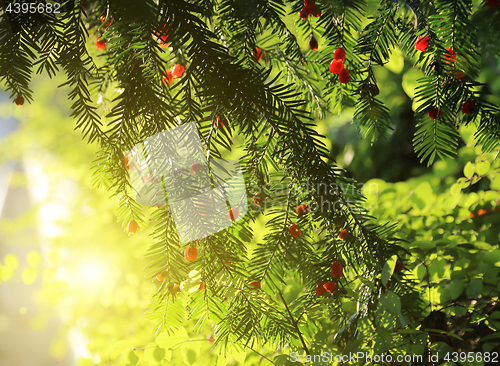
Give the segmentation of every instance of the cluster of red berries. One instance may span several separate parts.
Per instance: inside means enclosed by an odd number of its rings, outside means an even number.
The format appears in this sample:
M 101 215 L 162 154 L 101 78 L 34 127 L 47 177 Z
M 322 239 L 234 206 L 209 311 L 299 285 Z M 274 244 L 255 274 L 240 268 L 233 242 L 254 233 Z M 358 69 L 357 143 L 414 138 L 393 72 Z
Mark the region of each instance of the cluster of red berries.
M 197 248 L 194 246 L 190 246 L 185 249 L 184 254 L 185 259 L 189 261 L 193 261 L 196 260 L 198 252 Z M 168 286 L 169 291 L 174 295 L 178 294 L 181 290 L 180 285 L 178 284 L 171 284 Z M 161 282 L 165 280 L 164 272 L 161 272 L 156 275 L 157 280 Z M 202 291 L 205 287 L 204 283 L 200 281 L 200 285 L 198 289 L 198 290 Z
M 300 12 L 299 15 L 301 19 L 307 19 L 311 13 L 314 17 L 318 17 L 321 16 L 322 12 L 320 8 L 315 2 L 315 0 L 304 0 L 304 6 Z
M 467 100 L 462 103 L 461 110 L 463 114 L 470 114 L 471 110 L 474 106 L 474 102 L 471 100 Z M 436 119 L 440 117 L 443 111 L 439 108 L 432 108 L 428 110 L 428 116 L 432 119 Z
M 98 37 L 94 42 L 97 49 L 100 50 L 104 50 L 106 47 L 106 43 L 104 39 L 101 39 L 101 37 Z M 103 29 L 107 29 L 112 22 L 112 19 L 108 19 L 110 20 L 106 22 L 106 15 L 102 15 L 101 18 L 100 17 L 102 23 L 104 24 Z
M 379 93 L 380 92 L 377 86 L 378 85 L 373 84 L 370 82 L 365 82 L 361 85 L 360 92 L 361 97 L 366 97 L 369 95 L 371 95 L 373 97 L 377 96 Z
M 488 213 L 489 212 L 485 209 L 480 209 L 474 214 L 475 213 L 471 213 L 469 217 L 472 218 L 482 216 Z M 494 212 L 498 212 L 500 211 L 500 207 L 497 207 L 491 211 L 490 212 L 490 213 Z
M 350 75 L 348 70 L 344 67 L 343 63 L 346 57 L 346 51 L 342 48 L 336 48 L 333 53 L 334 58 L 331 63 L 329 67 L 330 72 L 334 74 L 339 74 L 339 79 L 341 83 L 348 83 L 350 80 Z
M 166 47 L 168 45 L 166 42 L 167 38 L 168 40 L 168 35 L 167 24 L 164 24 L 161 30 L 155 32 L 154 37 L 159 43 L 162 47 Z
M 327 282 L 320 282 L 316 284 L 316 286 L 315 291 L 318 296 L 322 296 L 327 290 L 330 293 L 334 292 L 337 287 L 337 284 L 333 281 L 329 281 Z M 336 261 L 332 263 L 331 267 L 331 271 L 333 278 L 338 279 L 342 277 L 343 271 L 343 264 L 338 261 Z
M 172 292 L 177 295 L 181 290 L 181 288 L 176 282 L 172 288 Z M 165 279 L 165 275 L 164 277 L 163 272 L 161 272 L 156 275 L 156 279 L 161 282 L 163 282 Z M 200 281 L 200 286 L 197 290 L 201 291 L 205 288 L 205 284 L 204 283 Z
M 297 224 L 293 224 L 289 227 L 289 231 L 292 237 L 296 238 L 300 236 L 301 235 L 301 231 L 299 228 L 297 231 L 298 226 Z M 307 205 L 303 204 L 300 205 L 296 207 L 296 213 L 299 217 L 302 214 L 307 212 Z
M 264 201 L 264 197 L 263 194 L 259 193 L 253 196 L 253 203 L 258 206 L 262 205 Z
M 178 78 L 180 78 L 183 74 L 185 70 L 184 66 L 180 64 L 176 64 L 172 69 L 173 70 L 168 70 L 165 72 L 165 76 L 163 76 L 162 80 L 163 84 L 167 84 L 170 85 L 173 81 L 173 79 Z
M 107 15 L 103 14 L 100 19 L 101 19 L 101 22 L 107 24 L 104 24 L 103 29 L 107 29 L 112 22 L 112 19 L 108 19 L 110 20 L 106 23 L 106 16 Z

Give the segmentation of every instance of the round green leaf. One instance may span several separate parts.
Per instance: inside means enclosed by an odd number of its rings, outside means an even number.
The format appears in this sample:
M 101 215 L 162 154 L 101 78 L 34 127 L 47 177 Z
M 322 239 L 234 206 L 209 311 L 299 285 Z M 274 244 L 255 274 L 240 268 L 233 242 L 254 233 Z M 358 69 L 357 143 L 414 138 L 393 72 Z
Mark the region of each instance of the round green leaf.
M 19 261 L 17 257 L 13 254 L 7 254 L 4 260 L 5 266 L 11 269 L 16 269 L 19 265 Z
M 465 178 L 471 178 L 474 174 L 475 169 L 475 165 L 471 162 L 468 162 L 465 166 L 463 170 Z
M 449 286 L 450 294 L 451 298 L 454 300 L 458 298 L 462 293 L 464 289 L 464 281 L 462 280 L 452 280 L 450 283 L 450 288 Z
M 485 160 L 487 161 L 482 161 L 477 164 L 475 170 L 478 175 L 484 175 L 488 173 L 490 169 L 491 165 L 489 161 Z
M 115 359 L 127 349 L 132 348 L 133 346 L 131 342 L 127 340 L 122 340 L 115 343 L 115 344 L 112 348 L 111 353 L 110 355 L 111 359 Z
M 27 264 L 31 267 L 36 267 L 40 264 L 41 260 L 41 256 L 39 252 L 35 250 L 31 251 L 27 254 Z
M 486 254 L 488 255 L 484 256 L 483 261 L 489 264 L 494 264 L 498 262 L 500 262 L 500 249 L 496 249 Z
M 385 67 L 391 71 L 396 74 L 400 74 L 403 70 L 404 66 L 404 58 L 400 49 L 398 48 L 391 48 L 390 56 L 389 61 L 383 66 Z
M 160 364 L 163 359 L 165 359 L 166 351 L 165 349 L 158 347 L 156 343 L 154 342 L 149 344 L 148 345 L 144 351 L 144 361 L 151 365 L 151 366 Z
M 456 183 L 455 183 L 451 186 L 450 190 L 450 194 L 456 196 L 454 195 L 459 195 L 461 191 L 461 187 L 460 184 Z
M 386 309 L 394 315 L 398 315 L 401 311 L 401 306 L 400 299 L 398 295 L 391 291 L 388 291 L 386 296 L 387 298 L 386 305 Z
M 422 355 L 424 353 L 425 347 L 422 345 L 418 345 L 414 344 L 410 346 L 410 353 L 413 355 Z
M 468 291 L 469 289 L 469 296 L 473 297 L 477 297 L 482 293 L 483 287 L 483 282 L 481 278 L 474 278 L 470 280 Z
M 159 335 L 156 339 L 156 343 L 159 347 L 164 348 L 175 348 L 181 344 L 188 340 L 188 335 L 186 331 L 183 327 L 172 327 Z
M 22 275 L 23 282 L 27 285 L 30 285 L 35 282 L 36 279 L 38 275 L 38 270 L 34 268 L 27 268 L 23 270 Z
M 386 285 L 387 282 L 391 277 L 394 271 L 395 265 L 397 260 L 397 256 L 393 254 L 384 265 L 382 272 L 382 283 Z
M 127 349 L 126 352 L 124 360 L 125 360 L 124 365 L 127 366 L 136 366 L 139 362 L 139 357 L 136 355 L 134 350 L 130 348 L 131 349 Z

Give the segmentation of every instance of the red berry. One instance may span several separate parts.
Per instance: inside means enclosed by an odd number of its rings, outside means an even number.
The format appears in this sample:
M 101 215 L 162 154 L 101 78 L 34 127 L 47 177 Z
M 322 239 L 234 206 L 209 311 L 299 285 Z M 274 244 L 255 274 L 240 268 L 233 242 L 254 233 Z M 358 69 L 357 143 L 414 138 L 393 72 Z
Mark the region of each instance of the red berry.
M 491 8 L 493 8 L 500 7 L 500 0 L 486 0 L 486 5 Z
M 315 291 L 318 296 L 322 296 L 325 293 L 326 289 L 324 287 L 325 282 L 320 282 L 316 284 Z
M 199 288 L 200 292 L 202 290 L 204 290 L 205 286 L 205 285 L 202 281 Z
M 125 162 L 125 167 L 128 171 L 129 168 L 129 164 L 128 166 L 129 160 L 128 156 L 125 156 L 124 160 Z
M 487 212 L 487 210 L 483 209 L 479 209 L 477 213 L 477 216 L 482 216 L 486 214 Z
M 198 174 L 200 172 L 201 168 L 201 164 L 198 162 L 196 162 L 191 165 L 191 172 L 194 174 Z
M 470 109 L 474 107 L 474 102 L 471 100 L 467 100 L 469 101 L 464 102 L 461 108 L 462 113 L 466 114 L 470 114 Z
M 106 46 L 105 42 L 104 40 L 100 40 L 100 37 L 95 40 L 95 45 L 98 50 L 104 50 Z
M 165 75 L 162 79 L 163 84 L 167 84 L 170 85 L 172 83 L 173 79 L 173 75 L 171 71 L 169 70 L 168 69 L 165 73 Z
M 261 60 L 263 55 L 263 51 L 259 48 L 257 46 L 254 52 L 252 52 L 252 56 L 258 61 L 260 61 Z
M 160 273 L 156 275 L 157 280 L 161 282 L 164 281 L 165 277 L 161 274 L 163 273 Z
M 392 284 L 391 280 L 388 280 L 385 286 L 384 287 L 388 289 L 391 285 Z
M 185 259 L 189 261 L 193 261 L 196 260 L 198 252 L 197 248 L 193 246 L 185 248 L 184 255 Z
M 296 214 L 299 215 L 303 213 L 307 212 L 307 206 L 304 204 L 300 204 L 302 205 L 297 206 L 296 210 Z
M 228 217 L 233 221 L 234 221 L 238 218 L 239 214 L 239 210 L 236 208 L 231 208 L 228 213 Z
M 305 20 L 306 18 L 307 20 L 308 15 L 309 15 L 306 10 L 306 8 L 303 8 L 300 12 L 299 14 L 300 18 Z
M 335 74 L 340 74 L 343 69 L 343 61 L 341 60 L 337 60 L 333 59 L 329 67 L 330 72 L 334 73 Z
M 377 86 L 377 85 L 372 84 L 374 85 L 371 85 L 369 89 L 369 90 L 372 96 L 374 97 L 378 95 L 380 91 L 379 90 Z
M 318 48 L 318 42 L 314 36 L 313 36 L 310 41 L 309 46 L 310 44 L 310 49 L 313 50 L 317 50 Z
M 339 79 L 341 83 L 348 83 L 350 80 L 350 75 L 348 70 L 344 68 L 343 68 L 339 75 Z
M 430 40 L 428 36 L 418 36 L 417 40 L 415 44 L 415 47 L 418 51 L 423 52 L 425 51 L 428 45 Z
M 435 119 L 440 117 L 442 113 L 441 109 L 433 108 L 428 111 L 428 114 L 431 119 Z
M 258 193 L 260 194 L 257 194 L 253 196 L 253 200 L 254 204 L 258 206 L 262 205 L 263 201 L 264 198 L 262 194 Z
M 344 238 L 347 234 L 347 230 L 343 229 L 345 230 L 341 230 L 338 236 L 338 239 L 343 240 Z
M 463 80 L 465 76 L 465 73 L 461 70 L 452 70 L 450 73 L 453 78 Z
M 261 289 L 261 285 L 260 282 L 256 281 L 252 282 L 251 282 L 249 287 L 252 291 L 253 290 Z
M 445 54 L 444 59 L 450 62 L 455 62 L 456 58 L 456 53 L 453 49 L 449 48 L 447 48 L 445 52 Z
M 292 224 L 289 228 L 289 233 L 290 231 L 291 236 L 295 238 L 301 235 L 301 229 L 297 230 L 297 226 L 296 224 Z
M 111 24 L 112 20 L 111 18 L 103 27 L 105 29 Z M 104 23 L 106 22 L 106 17 L 107 16 L 103 15 L 101 17 L 101 22 Z
M 143 170 L 143 174 L 142 178 L 145 184 L 146 183 L 150 183 L 157 184 L 158 182 L 158 181 L 155 176 L 156 170 L 150 172 L 144 171 Z
M 332 281 L 331 281 L 324 284 L 324 288 L 329 292 L 332 293 L 337 287 L 336 283 Z
M 343 270 L 343 266 L 340 262 L 336 261 L 331 266 L 331 272 L 333 277 L 335 278 L 339 278 L 342 276 Z
M 128 231 L 135 234 L 137 231 L 138 227 L 138 223 L 134 220 L 132 220 L 132 221 L 128 223 Z
M 14 99 L 15 104 L 19 106 L 24 104 L 24 97 L 19 95 Z
M 403 270 L 405 266 L 404 265 L 401 261 L 398 260 L 395 265 L 395 271 L 401 271 Z
M 178 78 L 182 76 L 185 70 L 184 66 L 180 64 L 177 64 L 173 67 L 172 72 L 172 77 L 174 78 Z
M 156 36 L 161 46 L 162 45 L 166 45 L 166 40 L 168 39 L 168 35 L 167 24 L 164 24 L 163 28 L 155 33 Z
M 344 49 L 342 48 L 338 48 L 333 51 L 334 60 L 339 60 L 344 61 L 346 57 L 346 53 Z

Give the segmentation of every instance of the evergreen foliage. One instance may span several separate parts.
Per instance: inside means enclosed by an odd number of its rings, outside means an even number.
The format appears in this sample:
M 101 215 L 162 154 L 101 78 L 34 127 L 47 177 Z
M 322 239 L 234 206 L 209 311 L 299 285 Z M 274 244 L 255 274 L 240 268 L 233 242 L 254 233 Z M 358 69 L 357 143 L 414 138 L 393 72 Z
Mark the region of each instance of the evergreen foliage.
M 136 200 L 123 159 L 134 145 L 168 128 L 195 121 L 208 158 L 220 158 L 240 140 L 244 141 L 243 166 L 249 203 L 257 193 L 262 195 L 266 210 L 252 210 L 230 228 L 193 243 L 200 251 L 196 262 L 186 262 L 169 206 L 152 208 L 150 245 L 146 252 L 145 279 L 154 281 L 160 272 L 165 278 L 151 298 L 145 317 L 157 322 L 153 330 L 158 346 L 172 349 L 186 317 L 196 319 L 196 332 L 210 321 L 216 321 L 215 342 L 226 351 L 268 345 L 312 353 L 323 313 L 339 324 L 334 344 L 341 350 L 363 348 L 352 340 L 361 339 L 377 353 L 392 352 L 429 352 L 418 325 L 434 329 L 429 335 L 458 333 L 425 324 L 435 307 L 432 298 L 437 290 L 446 306 L 471 307 L 483 316 L 489 310 L 485 306 L 499 297 L 494 284 L 486 284 L 490 293 L 478 299 L 479 274 L 492 268 L 474 268 L 475 273 L 445 281 L 442 271 L 452 270 L 463 256 L 484 255 L 486 250 L 496 250 L 498 237 L 468 243 L 468 237 L 457 235 L 455 231 L 484 236 L 477 222 L 454 221 L 466 210 L 456 202 L 444 204 L 445 208 L 423 224 L 410 210 L 432 210 L 426 202 L 433 189 L 423 183 L 416 185 L 412 206 L 399 201 L 396 209 L 386 210 L 383 196 L 375 203 L 383 208 L 367 211 L 374 198 L 360 191 L 359 185 L 332 161 L 323 136 L 316 131 L 314 119 L 354 106 L 354 119 L 362 136 L 374 142 L 393 130 L 391 112 L 375 92 L 363 93 L 366 88 L 383 88 L 373 70 L 389 61 L 394 48 L 400 48 L 413 66 L 425 72 L 415 94 L 417 131 L 413 141 L 418 157 L 429 165 L 457 155 L 463 127 L 474 126 L 476 143 L 487 153 L 497 152 L 500 146 L 500 109 L 489 100 L 477 78 L 482 62 L 500 57 L 500 47 L 494 32 L 500 28 L 500 9 L 489 10 L 482 4 L 468 0 L 404 1 L 316 1 L 322 15 L 299 18 L 304 1 L 264 0 L 121 0 L 93 1 L 63 0 L 60 14 L 23 14 L 22 18 L 6 12 L 9 1 L 4 1 L 0 27 L 0 79 L 12 97 L 23 96 L 29 103 L 36 97 L 29 88 L 33 73 L 64 74 L 73 117 L 87 142 L 99 147 L 93 169 L 93 186 L 106 188 L 119 200 L 118 219 L 124 228 L 133 219 L 143 228 L 148 222 L 146 211 Z M 314 292 L 316 283 L 330 281 L 330 264 L 342 260 L 349 275 L 337 280 L 338 290 L 319 298 Z M 345 48 L 347 55 L 344 64 L 352 79 L 346 84 L 328 70 L 335 48 Z M 397 257 L 406 257 L 420 280 L 395 273 L 391 289 L 385 287 Z M 253 236 L 249 224 L 266 214 L 266 236 L 250 252 L 248 248 Z M 442 250 L 455 259 L 434 270 L 421 264 L 432 250 Z M 283 295 L 288 280 L 301 282 L 306 290 L 290 302 Z M 170 83 L 161 81 L 174 64 L 184 65 L 185 73 Z M 451 188 L 456 194 L 475 178 L 471 176 L 457 186 L 438 186 L 441 200 Z M 301 49 L 300 39 L 321 39 L 319 51 Z M 418 36 L 430 37 L 424 53 L 414 49 Z M 300 34 L 293 33 L 286 16 L 292 13 Z M 297 223 L 302 235 L 292 238 L 288 227 Z M 93 43 L 98 38 L 105 41 L 105 50 L 96 52 Z M 475 103 L 469 114 L 461 112 L 464 101 Z M 310 210 L 297 216 L 295 208 L 305 202 Z M 202 291 L 189 291 L 201 281 L 206 285 Z M 486 192 L 484 200 L 494 206 L 493 194 Z M 496 158 L 490 153 L 483 159 L 494 166 Z M 261 283 L 261 290 L 248 287 L 252 281 Z M 109 101 L 109 90 L 118 91 L 118 96 Z M 470 298 L 458 291 L 468 286 Z M 436 119 L 428 114 L 433 108 L 439 112 Z M 441 294 L 451 286 L 450 299 Z M 337 238 L 342 230 L 348 230 L 344 239 Z M 448 47 L 457 54 L 451 62 Z M 418 236 L 416 228 L 430 234 Z M 494 220 L 485 224 L 493 231 Z M 367 342 L 370 333 L 379 335 Z M 446 250 L 439 245 L 452 242 Z M 180 294 L 173 287 L 180 283 Z

